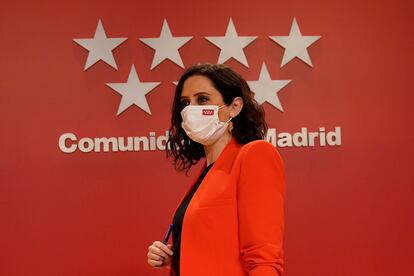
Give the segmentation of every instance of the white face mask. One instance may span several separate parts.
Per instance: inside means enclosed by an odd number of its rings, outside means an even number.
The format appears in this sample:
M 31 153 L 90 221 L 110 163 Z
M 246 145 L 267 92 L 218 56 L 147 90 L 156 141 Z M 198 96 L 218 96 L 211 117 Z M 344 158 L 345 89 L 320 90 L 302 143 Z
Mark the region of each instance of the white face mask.
M 226 122 L 220 122 L 218 116 L 218 112 L 220 108 L 224 106 L 224 105 L 220 107 L 216 105 L 187 105 L 181 112 L 182 120 L 183 118 L 182 126 L 189 138 L 198 143 L 205 145 L 210 145 L 217 141 L 225 132 L 232 117 Z

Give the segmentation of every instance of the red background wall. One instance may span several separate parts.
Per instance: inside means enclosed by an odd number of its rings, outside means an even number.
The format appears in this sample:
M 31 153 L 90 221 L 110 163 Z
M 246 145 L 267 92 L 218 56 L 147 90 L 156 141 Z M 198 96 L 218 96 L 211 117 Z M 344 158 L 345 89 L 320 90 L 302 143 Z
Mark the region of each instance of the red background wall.
M 59 135 L 73 131 L 78 137 L 141 136 L 155 130 L 160 136 L 169 126 L 169 112 L 174 86 L 170 81 L 177 80 L 183 70 L 168 60 L 150 71 L 154 51 L 137 39 L 159 36 L 163 20 L 167 19 L 174 36 L 194 36 L 180 51 L 185 66 L 202 61 L 216 62 L 220 50 L 204 40 L 204 36 L 223 36 L 231 16 L 239 34 L 259 36 L 257 40 L 244 49 L 251 68 L 244 67 L 234 60 L 226 62 L 249 80 L 257 79 L 261 64 L 264 60 L 273 79 L 293 79 L 278 95 L 286 112 L 280 112 L 268 104 L 264 104 L 270 127 L 293 133 L 306 126 L 311 130 L 340 126 L 342 130 L 342 146 L 332 147 L 280 148 L 287 172 L 286 225 L 286 275 L 326 275 L 403 276 L 414 275 L 413 260 L 414 233 L 412 172 L 413 148 L 412 75 L 413 53 L 413 1 L 242 1 L 214 0 L 197 3 L 193 1 L 16 1 L 3 3 L 0 12 L 0 118 L 1 122 L 0 165 L 0 275 L 165 275 L 165 271 L 152 270 L 146 263 L 147 246 L 154 240 L 163 238 L 176 204 L 193 177 L 176 173 L 163 152 L 83 153 L 63 154 L 58 147 Z M 161 81 L 161 85 L 146 96 L 152 111 L 151 117 L 135 106 L 116 117 L 120 96 L 104 84 L 126 81 L 131 65 L 135 64 L 141 81 Z M 73 38 L 92 38 L 100 18 L 108 37 L 129 37 L 114 53 L 119 72 L 101 62 L 83 72 L 88 52 L 73 42 Z M 321 39 L 308 48 L 314 67 L 310 67 L 296 59 L 280 69 L 283 48 L 268 39 L 269 35 L 288 35 L 293 17 L 297 19 L 303 35 L 322 35 Z

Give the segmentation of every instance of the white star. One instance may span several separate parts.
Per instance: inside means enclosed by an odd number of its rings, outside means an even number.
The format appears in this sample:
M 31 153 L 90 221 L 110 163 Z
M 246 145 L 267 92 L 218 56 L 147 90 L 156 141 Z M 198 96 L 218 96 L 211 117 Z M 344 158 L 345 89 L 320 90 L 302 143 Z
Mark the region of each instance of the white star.
M 285 50 L 282 61 L 281 66 L 282 67 L 287 63 L 296 57 L 297 57 L 307 64 L 312 67 L 312 63 L 308 53 L 307 48 L 317 41 L 322 36 L 302 36 L 299 27 L 297 23 L 296 18 L 294 18 L 290 31 L 289 36 L 269 36 L 270 40 L 271 39 L 280 45 L 285 48 Z
M 106 63 L 111 66 L 115 69 L 118 69 L 113 55 L 112 51 L 128 38 L 107 38 L 101 20 L 99 20 L 97 28 L 95 32 L 94 38 L 84 39 L 73 39 L 76 43 L 89 51 L 88 57 L 85 65 L 84 70 L 86 70 L 100 60 L 102 60 Z
M 247 46 L 254 40 L 258 37 L 256 36 L 238 36 L 237 32 L 233 23 L 231 17 L 227 27 L 226 33 L 224 37 L 204 37 L 209 41 L 221 49 L 218 61 L 218 63 L 223 63 L 232 57 L 248 68 L 249 66 L 243 49 Z
M 151 67 L 151 70 L 167 58 L 184 69 L 184 65 L 178 50 L 180 48 L 190 40 L 193 38 L 191 37 L 173 37 L 169 27 L 166 18 L 163 23 L 162 29 L 159 38 L 141 38 L 140 40 L 144 43 L 152 48 L 156 50 Z
M 272 80 L 266 67 L 265 63 L 263 63 L 258 81 L 247 81 L 251 89 L 255 94 L 255 98 L 258 103 L 262 104 L 267 101 L 282 112 L 284 111 L 278 97 L 278 92 L 288 84 L 292 80 Z
M 140 82 L 134 66 L 133 64 L 126 83 L 107 83 L 107 85 L 120 94 L 122 98 L 118 109 L 117 116 L 134 104 L 142 109 L 146 112 L 151 115 L 150 109 L 147 101 L 145 95 L 147 94 L 157 86 L 161 83 L 157 82 Z

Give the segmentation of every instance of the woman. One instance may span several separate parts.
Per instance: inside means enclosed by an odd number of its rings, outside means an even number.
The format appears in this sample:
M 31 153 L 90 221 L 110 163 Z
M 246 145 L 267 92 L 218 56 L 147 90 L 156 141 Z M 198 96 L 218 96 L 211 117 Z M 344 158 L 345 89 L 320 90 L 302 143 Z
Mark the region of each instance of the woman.
M 284 194 L 284 172 L 283 163 L 274 146 L 263 139 L 267 130 L 263 109 L 257 104 L 246 82 L 241 76 L 225 65 L 216 65 L 205 64 L 190 67 L 179 80 L 173 102 L 168 154 L 174 158 L 176 169 L 186 172 L 202 158 L 207 159 L 200 174 L 177 208 L 173 220 L 173 243 L 167 245 L 160 241 L 155 241 L 148 249 L 148 263 L 155 268 L 171 268 L 171 275 L 192 276 L 226 276 L 249 275 L 260 276 L 281 275 L 283 271 Z

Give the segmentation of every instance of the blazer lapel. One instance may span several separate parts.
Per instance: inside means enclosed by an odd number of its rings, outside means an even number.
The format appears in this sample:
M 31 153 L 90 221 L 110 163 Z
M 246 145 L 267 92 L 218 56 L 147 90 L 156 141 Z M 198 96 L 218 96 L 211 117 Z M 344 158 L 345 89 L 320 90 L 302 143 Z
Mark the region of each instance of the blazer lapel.
M 198 203 L 199 194 L 202 187 L 202 183 L 208 180 L 208 176 L 210 172 L 213 172 L 217 170 L 221 170 L 230 173 L 232 167 L 234 163 L 234 161 L 238 154 L 242 145 L 238 144 L 234 138 L 232 138 L 211 168 L 209 173 L 205 177 L 197 190 L 194 195 L 187 208 L 186 213 L 191 211 L 193 205 Z M 197 174 L 197 177 L 194 178 L 191 186 L 182 197 L 175 209 L 173 216 L 186 197 L 192 189 L 205 168 L 207 167 L 207 163 L 205 161 L 201 169 Z M 185 220 L 185 214 L 184 217 Z
M 234 161 L 238 154 L 242 145 L 238 144 L 233 138 L 226 146 L 205 177 L 197 190 L 194 195 L 187 208 L 186 213 L 184 216 L 184 220 L 187 213 L 192 213 L 193 209 L 199 206 L 199 202 L 202 195 L 208 193 L 209 185 L 203 185 L 204 183 L 208 183 L 210 178 L 214 176 L 216 173 L 223 172 L 229 174 L 234 163 Z

